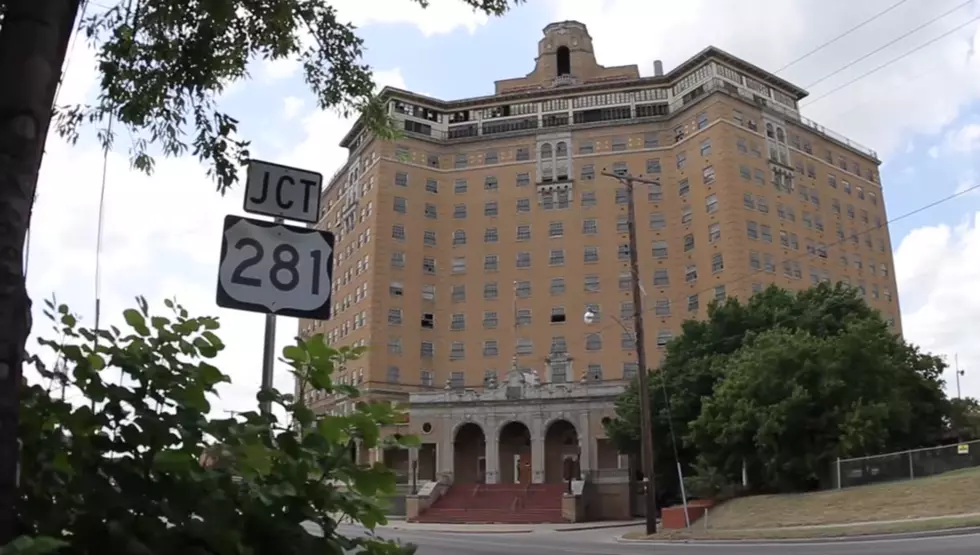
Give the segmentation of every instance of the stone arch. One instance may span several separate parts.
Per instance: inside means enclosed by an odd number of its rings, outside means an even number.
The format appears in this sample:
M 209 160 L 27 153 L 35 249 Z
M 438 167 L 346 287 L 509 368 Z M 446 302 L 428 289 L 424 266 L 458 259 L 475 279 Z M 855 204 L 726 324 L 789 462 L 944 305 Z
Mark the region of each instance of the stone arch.
M 580 464 L 579 459 L 581 455 L 580 442 L 582 438 L 576 426 L 566 418 L 556 418 L 549 421 L 545 429 L 545 483 L 560 483 L 566 479 L 568 474 L 577 480 L 580 476 Z
M 502 424 L 498 430 L 496 440 L 498 441 L 500 480 L 501 484 L 530 483 L 532 479 L 532 451 L 531 447 L 532 435 L 530 427 L 520 420 L 510 420 Z
M 556 52 L 556 72 L 557 76 L 570 75 L 571 71 L 570 49 L 566 46 L 559 46 Z
M 481 483 L 484 479 L 486 468 L 486 436 L 482 427 L 477 423 L 470 421 L 466 421 L 457 424 L 453 430 L 453 483 Z

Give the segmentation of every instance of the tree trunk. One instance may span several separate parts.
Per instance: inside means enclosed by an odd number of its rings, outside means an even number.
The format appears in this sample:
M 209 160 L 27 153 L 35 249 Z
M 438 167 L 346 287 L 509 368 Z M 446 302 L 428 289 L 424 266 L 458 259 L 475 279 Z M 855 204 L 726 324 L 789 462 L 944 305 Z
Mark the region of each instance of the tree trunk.
M 24 248 L 44 145 L 51 118 L 53 101 L 69 39 L 79 8 L 80 0 L 5 0 L 6 10 L 0 30 L 0 110 L 0 545 L 5 545 L 18 534 L 15 508 L 19 458 L 18 425 L 19 401 L 25 345 L 31 330 L 31 302 L 27 294 L 24 273 Z

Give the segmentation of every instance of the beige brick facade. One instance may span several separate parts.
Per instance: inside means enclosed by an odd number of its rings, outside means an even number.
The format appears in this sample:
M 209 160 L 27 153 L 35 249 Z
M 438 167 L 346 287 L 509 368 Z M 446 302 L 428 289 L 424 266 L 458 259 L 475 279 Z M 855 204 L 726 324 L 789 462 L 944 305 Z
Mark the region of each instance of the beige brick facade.
M 356 126 L 345 141 L 352 156 L 328 188 L 321 225 L 338 233 L 333 320 L 300 323 L 301 333 L 324 333 L 333 344 L 368 344 L 368 355 L 340 373 L 343 380 L 360 385 L 371 397 L 407 401 L 409 393 L 483 387 L 488 379 L 505 380 L 514 356 L 522 372 L 536 371 L 542 383 L 619 383 L 635 374 L 636 353 L 616 319 L 630 312 L 625 192 L 616 179 L 600 176 L 604 169 L 659 179 L 659 188 L 637 185 L 636 200 L 640 277 L 643 286 L 649 359 L 656 365 L 666 340 L 678 334 L 683 320 L 705 317 L 710 300 L 730 295 L 745 298 L 769 283 L 800 290 L 820 280 L 843 281 L 863 288 L 868 302 L 901 329 L 891 248 L 876 155 L 799 116 L 797 102 L 806 92 L 720 50 L 709 48 L 664 75 L 641 78 L 635 66 L 604 68 L 596 63 L 585 26 L 572 21 L 547 26 L 534 71 L 525 77 L 496 83 L 497 96 L 446 102 L 388 88 L 392 115 L 406 131 L 402 139 L 389 143 L 373 140 Z M 589 325 L 581 317 L 588 306 L 600 313 L 599 321 Z M 324 410 L 344 410 L 329 399 L 310 399 Z M 602 439 L 601 426 L 590 426 L 589 436 Z

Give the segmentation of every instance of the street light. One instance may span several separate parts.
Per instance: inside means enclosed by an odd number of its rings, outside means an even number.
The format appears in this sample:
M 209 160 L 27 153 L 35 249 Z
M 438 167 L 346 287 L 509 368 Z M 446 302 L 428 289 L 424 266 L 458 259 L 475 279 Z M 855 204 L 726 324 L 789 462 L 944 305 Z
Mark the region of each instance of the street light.
M 954 370 L 956 381 L 957 399 L 961 398 L 960 377 L 965 375 L 965 370 L 959 368 L 958 361 L 958 354 L 954 354 Z

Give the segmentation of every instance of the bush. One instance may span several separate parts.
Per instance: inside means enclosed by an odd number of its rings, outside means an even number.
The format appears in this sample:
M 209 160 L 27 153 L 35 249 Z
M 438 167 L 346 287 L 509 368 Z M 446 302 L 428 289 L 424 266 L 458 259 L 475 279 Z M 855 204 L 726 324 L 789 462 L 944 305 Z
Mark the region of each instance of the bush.
M 376 498 L 394 490 L 395 476 L 381 465 L 365 466 L 353 463 L 348 445 L 357 437 L 366 449 L 381 445 L 380 428 L 398 417 L 388 405 L 358 403 L 356 410 L 345 416 L 317 416 L 297 398 L 271 389 L 256 396 L 286 411 L 288 422 L 254 410 L 231 418 L 212 418 L 210 399 L 216 395 L 216 387 L 231 380 L 210 362 L 223 348 L 217 318 L 194 318 L 173 301 L 167 301 L 169 316 L 150 315 L 146 301 L 140 297 L 137 308 L 122 313 L 128 329 L 91 330 L 80 326 L 68 307 L 48 301 L 46 314 L 54 323 L 59 340 L 39 340 L 58 360 L 50 369 L 35 355 L 31 359 L 46 382 L 24 387 L 19 434 L 23 442 L 18 518 L 24 540 L 42 538 L 48 552 L 100 555 L 118 554 L 247 555 L 340 554 L 348 550 L 395 555 L 414 552 L 414 546 L 401 546 L 372 537 L 345 538 L 336 528 L 343 517 L 371 528 L 386 520 Z M 302 384 L 328 394 L 357 398 L 358 390 L 333 382 L 334 369 L 359 355 L 361 350 L 328 347 L 320 335 L 284 349 L 284 357 Z M 65 400 L 57 392 L 63 386 L 84 396 L 80 404 Z M 217 450 L 220 464 L 201 464 Z

